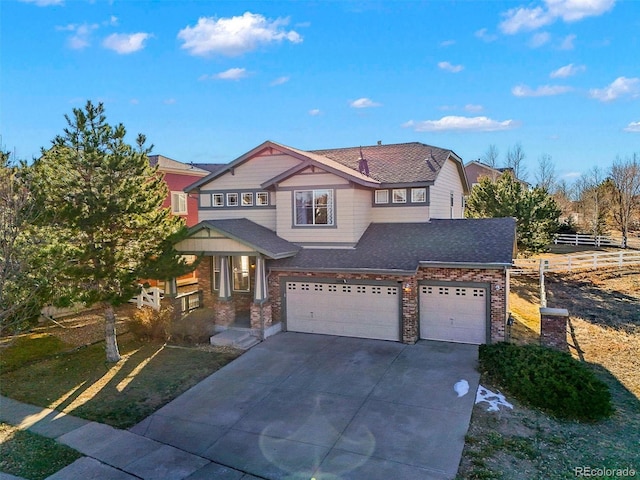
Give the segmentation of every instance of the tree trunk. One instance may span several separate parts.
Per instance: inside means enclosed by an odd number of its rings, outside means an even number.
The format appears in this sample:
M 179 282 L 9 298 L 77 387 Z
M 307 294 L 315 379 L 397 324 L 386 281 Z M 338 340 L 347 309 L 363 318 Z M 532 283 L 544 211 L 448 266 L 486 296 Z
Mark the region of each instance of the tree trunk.
M 105 331 L 106 353 L 106 358 L 107 362 L 117 362 L 121 359 L 118 348 L 117 341 L 115 324 L 116 320 L 112 305 L 108 304 L 105 308 L 104 314 L 105 318 Z

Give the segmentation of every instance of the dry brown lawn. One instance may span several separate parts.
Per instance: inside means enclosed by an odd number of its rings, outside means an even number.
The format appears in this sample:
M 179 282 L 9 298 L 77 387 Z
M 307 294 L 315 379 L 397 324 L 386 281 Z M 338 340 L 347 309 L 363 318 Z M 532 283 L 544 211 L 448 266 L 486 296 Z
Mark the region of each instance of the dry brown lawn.
M 492 478 L 528 480 L 534 478 L 559 479 L 576 478 L 576 467 L 633 469 L 640 476 L 640 394 L 640 266 L 622 269 L 605 269 L 548 275 L 546 279 L 548 307 L 569 309 L 571 330 L 567 338 L 574 356 L 591 364 L 599 377 L 609 385 L 615 412 L 611 418 L 592 424 L 557 420 L 512 398 L 508 398 L 514 405 L 514 410 L 502 409 L 498 412 L 487 412 L 484 403 L 475 406 L 458 475 L 460 479 L 479 479 Z M 512 342 L 520 343 L 535 343 L 539 341 L 539 277 L 522 275 L 512 277 L 510 308 L 515 321 L 511 331 Z

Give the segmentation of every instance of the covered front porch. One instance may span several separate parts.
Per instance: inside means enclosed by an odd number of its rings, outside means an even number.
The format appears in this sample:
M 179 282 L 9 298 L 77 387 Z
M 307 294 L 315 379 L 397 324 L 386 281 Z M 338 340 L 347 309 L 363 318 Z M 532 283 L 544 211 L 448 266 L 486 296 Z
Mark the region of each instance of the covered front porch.
M 250 329 L 251 333 L 260 339 L 264 339 L 280 330 L 279 325 L 273 325 L 272 309 L 267 286 L 267 262 L 271 259 L 285 258 L 296 254 L 300 248 L 279 237 L 272 231 L 246 219 L 206 220 L 192 228 L 188 237 L 177 244 L 176 249 L 181 252 L 203 256 L 198 268 L 199 285 L 202 291 L 203 306 L 212 310 L 212 320 L 217 330 L 234 329 Z

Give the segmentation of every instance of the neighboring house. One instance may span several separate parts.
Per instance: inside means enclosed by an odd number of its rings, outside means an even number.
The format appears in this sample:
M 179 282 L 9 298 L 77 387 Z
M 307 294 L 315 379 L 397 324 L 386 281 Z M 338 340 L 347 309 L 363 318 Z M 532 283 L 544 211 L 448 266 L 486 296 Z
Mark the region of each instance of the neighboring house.
M 420 338 L 480 344 L 504 339 L 507 314 L 508 273 L 515 247 L 515 219 L 463 219 L 464 196 L 469 191 L 462 160 L 452 151 L 417 143 L 306 151 L 267 141 L 215 172 L 185 188 L 186 193 L 199 197 L 199 223 L 191 229 L 189 237 L 176 245 L 179 251 L 207 256 L 197 268 L 205 304 L 214 308 L 216 325 L 249 325 L 263 337 L 281 330 L 414 342 Z
M 161 155 L 149 155 L 150 166 L 158 166 L 158 171 L 162 174 L 169 191 L 168 195 L 164 202 L 162 207 L 170 207 L 173 214 L 184 218 L 187 226 L 191 227 L 198 223 L 198 196 L 190 196 L 183 190 L 189 185 L 211 173 L 211 165 L 204 165 L 205 169 L 191 164 L 186 164 Z M 197 272 L 195 271 L 177 279 L 177 286 L 192 285 L 198 283 Z M 148 280 L 146 283 L 166 289 L 163 281 Z
M 477 160 L 468 162 L 465 166 L 464 169 L 471 188 L 479 183 L 482 177 L 487 177 L 495 182 L 500 176 L 506 172 L 510 172 L 513 176 L 514 172 L 513 169 L 509 167 L 497 168 L 492 167 Z M 526 181 L 519 180 L 524 186 L 529 187 L 529 185 Z
M 197 197 L 188 195 L 183 189 L 198 180 L 210 174 L 209 170 L 190 164 L 186 164 L 161 155 L 149 155 L 149 161 L 152 166 L 157 166 L 159 172 L 161 172 L 169 190 L 169 194 L 163 205 L 165 207 L 170 207 L 173 214 L 183 217 L 190 228 L 198 222 L 198 201 Z

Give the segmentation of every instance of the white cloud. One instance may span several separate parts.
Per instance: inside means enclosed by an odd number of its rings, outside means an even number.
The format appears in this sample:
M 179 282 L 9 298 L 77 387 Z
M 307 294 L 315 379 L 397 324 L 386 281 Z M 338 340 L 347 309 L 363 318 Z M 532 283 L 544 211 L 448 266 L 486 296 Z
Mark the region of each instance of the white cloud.
M 499 27 L 502 32 L 509 35 L 517 33 L 521 31 L 531 31 L 553 23 L 558 19 L 568 23 L 578 21 L 591 16 L 598 16 L 603 14 L 612 9 L 615 4 L 616 0 L 544 0 L 544 6 L 519 7 L 510 9 L 502 14 L 504 20 L 500 23 Z
M 312 109 L 307 113 L 312 116 L 317 116 L 321 114 L 321 113 L 320 109 Z
M 363 108 L 378 107 L 382 105 L 382 104 L 375 102 L 368 98 L 365 97 L 357 99 L 349 103 L 352 108 L 359 108 L 357 109 Z
M 32 3 L 36 5 L 37 6 L 43 7 L 50 6 L 62 5 L 64 4 L 64 0 L 20 0 L 21 2 L 26 3 Z
M 261 15 L 247 12 L 240 16 L 227 18 L 201 17 L 195 26 L 188 26 L 178 32 L 178 38 L 183 41 L 182 48 L 187 50 L 190 54 L 203 56 L 217 54 L 228 56 L 237 56 L 254 50 L 263 45 L 286 40 L 296 44 L 302 42 L 302 37 L 296 32 L 292 30 L 287 31 L 284 27 L 289 23 L 287 18 L 279 18 L 274 20 L 268 19 Z
M 152 35 L 142 32 L 127 34 L 112 34 L 105 38 L 102 43 L 103 47 L 114 51 L 120 54 L 130 54 L 145 48 L 145 41 Z
M 592 98 L 605 102 L 613 101 L 621 97 L 629 96 L 636 99 L 640 94 L 640 78 L 636 78 L 619 77 L 605 88 L 599 89 L 591 89 L 589 93 Z
M 512 129 L 517 127 L 519 123 L 513 120 L 497 121 L 484 116 L 474 117 L 450 116 L 445 116 L 438 120 L 428 120 L 415 122 L 412 120 L 401 125 L 405 128 L 412 128 L 416 131 L 420 132 L 437 131 L 496 131 Z
M 572 88 L 567 86 L 551 85 L 544 85 L 537 88 L 533 89 L 526 85 L 519 85 L 512 88 L 512 94 L 517 97 L 535 97 L 552 96 L 566 93 L 572 91 Z
M 130 104 L 134 105 L 138 105 L 139 104 L 139 100 L 135 98 L 131 98 L 133 99 L 130 99 Z
M 464 108 L 466 110 L 464 111 L 473 112 L 479 112 L 483 110 L 485 108 L 481 105 L 475 104 L 466 104 Z
M 211 76 L 211 78 L 225 80 L 239 80 L 248 76 L 248 71 L 244 68 L 231 68 L 227 70 Z
M 175 104 L 177 102 L 175 98 L 168 98 L 163 101 L 164 104 L 169 105 Z
M 91 24 L 85 23 L 83 24 L 69 24 L 65 26 L 56 26 L 56 30 L 61 31 L 66 31 L 74 33 L 67 39 L 68 46 L 72 49 L 79 50 L 88 47 L 91 43 L 91 33 L 95 30 L 99 28 L 99 24 Z
M 575 34 L 570 34 L 565 37 L 561 43 L 559 47 L 562 50 L 573 50 L 574 48 L 574 42 L 576 38 L 577 38 Z
M 541 32 L 533 35 L 528 43 L 531 48 L 538 48 L 549 42 L 552 36 L 547 32 Z
M 534 30 L 552 23 L 553 19 L 542 7 L 528 8 L 519 7 L 511 9 L 504 13 L 505 20 L 500 23 L 499 27 L 502 32 L 506 34 L 514 34 L 524 30 Z
M 640 133 L 640 121 L 636 122 L 632 122 L 628 124 L 626 128 L 624 128 L 624 131 L 629 132 Z
M 112 26 L 117 26 L 118 24 L 118 17 L 111 15 L 113 16 L 110 16 L 109 20 L 105 21 L 102 22 L 103 25 Z
M 483 28 L 477 31 L 476 31 L 474 35 L 485 42 L 489 43 L 494 41 L 498 39 L 497 35 L 488 33 L 488 29 L 487 28 Z
M 465 66 L 459 65 L 454 65 L 449 62 L 445 61 L 438 63 L 438 67 L 443 70 L 448 71 L 453 73 L 457 73 L 463 70 Z
M 549 13 L 554 17 L 558 17 L 567 22 L 572 22 L 581 20 L 587 17 L 601 15 L 612 9 L 617 0 L 545 0 Z
M 446 40 L 439 43 L 439 46 L 444 47 L 446 47 L 454 45 L 457 42 L 454 40 Z
M 572 63 L 567 65 L 566 65 L 555 70 L 550 73 L 550 78 L 566 78 L 577 74 L 585 71 L 586 67 L 583 65 L 575 65 Z
M 281 85 L 288 82 L 290 79 L 290 77 L 286 76 L 282 76 L 273 80 L 270 84 L 270 86 L 274 86 Z

